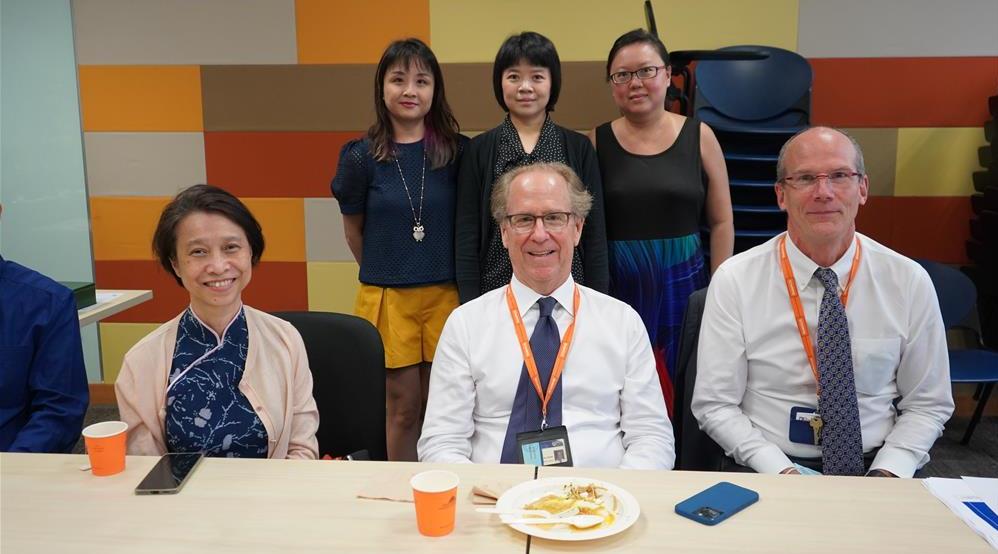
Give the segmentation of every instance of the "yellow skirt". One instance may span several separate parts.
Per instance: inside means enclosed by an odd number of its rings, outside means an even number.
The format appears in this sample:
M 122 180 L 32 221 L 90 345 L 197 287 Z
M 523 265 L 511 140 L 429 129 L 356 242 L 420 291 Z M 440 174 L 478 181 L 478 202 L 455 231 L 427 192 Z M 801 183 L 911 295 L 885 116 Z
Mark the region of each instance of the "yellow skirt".
M 355 314 L 369 321 L 378 329 L 384 345 L 386 369 L 401 368 L 432 361 L 436 347 L 446 319 L 459 304 L 459 299 L 456 286 L 452 283 L 400 288 L 372 286 L 362 283 L 356 299 Z

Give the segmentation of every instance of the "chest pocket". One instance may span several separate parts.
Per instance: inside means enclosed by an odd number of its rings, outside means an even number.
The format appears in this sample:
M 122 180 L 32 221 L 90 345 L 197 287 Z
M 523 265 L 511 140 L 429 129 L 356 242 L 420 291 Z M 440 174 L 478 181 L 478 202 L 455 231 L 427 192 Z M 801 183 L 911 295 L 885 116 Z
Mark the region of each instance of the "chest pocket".
M 26 398 L 29 368 L 32 360 L 32 349 L 27 346 L 0 346 L 0 406 L 7 407 L 21 406 Z
M 896 372 L 900 359 L 900 337 L 880 339 L 852 339 L 855 382 L 857 391 L 869 396 L 876 396 L 884 394 L 893 388 Z

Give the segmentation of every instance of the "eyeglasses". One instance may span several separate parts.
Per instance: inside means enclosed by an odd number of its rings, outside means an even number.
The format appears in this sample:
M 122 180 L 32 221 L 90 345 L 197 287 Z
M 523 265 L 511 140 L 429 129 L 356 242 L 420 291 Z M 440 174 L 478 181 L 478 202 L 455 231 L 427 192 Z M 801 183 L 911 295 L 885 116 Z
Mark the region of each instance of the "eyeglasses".
M 616 84 L 625 84 L 630 82 L 634 76 L 641 80 L 645 80 L 653 78 L 656 76 L 660 69 L 663 69 L 667 66 L 647 66 L 634 71 L 621 71 L 613 73 L 609 76 L 609 80 Z
M 800 190 L 809 189 L 816 185 L 822 179 L 826 179 L 832 186 L 844 188 L 856 182 L 857 178 L 864 174 L 858 172 L 844 171 L 834 171 L 829 173 L 811 174 L 801 174 L 785 177 L 779 180 L 789 185 L 795 189 Z
M 519 234 L 524 234 L 532 232 L 535 227 L 537 219 L 541 221 L 545 230 L 549 232 L 557 232 L 563 230 L 567 225 L 570 218 L 573 214 L 569 212 L 552 212 L 537 216 L 530 214 L 515 214 L 507 216 L 506 219 L 513 231 Z

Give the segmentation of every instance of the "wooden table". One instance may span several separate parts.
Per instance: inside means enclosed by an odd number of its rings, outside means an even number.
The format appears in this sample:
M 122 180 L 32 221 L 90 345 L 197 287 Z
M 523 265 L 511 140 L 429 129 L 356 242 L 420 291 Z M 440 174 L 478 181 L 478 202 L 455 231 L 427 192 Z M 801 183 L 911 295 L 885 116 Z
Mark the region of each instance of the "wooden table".
M 498 523 L 494 516 L 474 512 L 469 495 L 472 484 L 494 481 L 517 483 L 532 479 L 534 467 L 511 465 L 446 465 L 373 462 L 335 462 L 205 459 L 180 494 L 167 496 L 135 496 L 132 490 L 156 461 L 155 457 L 128 457 L 126 472 L 101 479 L 78 469 L 87 459 L 81 455 L 0 454 L 0 550 L 5 554 L 28 552 L 370 552 L 491 552 L 540 554 L 550 552 L 764 552 L 850 553 L 992 552 L 988 546 L 916 480 L 824 477 L 820 478 L 714 473 L 540 468 L 539 477 L 573 475 L 605 480 L 629 490 L 639 501 L 642 513 L 636 525 L 619 535 L 590 542 L 561 543 L 527 537 Z M 412 504 L 358 499 L 354 495 L 369 482 L 388 472 L 404 474 L 444 467 L 460 475 L 456 529 L 449 537 L 431 538 L 418 535 Z M 675 515 L 672 508 L 679 501 L 723 479 L 760 492 L 760 502 L 714 528 L 701 525 Z M 829 525 L 816 521 L 819 516 L 827 517 Z
M 96 292 L 98 299 L 98 303 L 78 311 L 79 323 L 81 327 L 104 319 L 153 298 L 152 290 L 121 290 L 99 289 Z M 101 297 L 115 295 L 113 298 L 101 302 Z
M 495 522 L 494 516 L 475 512 L 469 494 L 475 483 L 501 480 L 514 484 L 533 478 L 534 467 L 515 465 L 441 465 L 411 463 L 221 459 L 205 458 L 178 495 L 136 496 L 132 491 L 159 458 L 128 456 L 124 473 L 100 478 L 78 468 L 88 460 L 84 455 L 0 454 L 0 550 L 3 554 L 55 552 L 133 553 L 180 552 L 276 552 L 295 554 L 302 552 L 483 552 L 524 553 L 527 541 L 523 534 Z M 357 499 L 356 492 L 384 472 L 417 472 L 436 468 L 447 468 L 460 476 L 456 530 L 444 538 L 423 537 L 418 532 L 412 503 Z
M 813 477 L 701 472 L 656 472 L 559 468 L 540 468 L 538 477 L 585 476 L 615 484 L 631 492 L 641 505 L 641 517 L 631 528 L 616 536 L 584 543 L 569 544 L 533 538 L 529 554 L 556 552 L 650 552 L 673 553 L 699 552 L 762 553 L 906 553 L 958 553 L 993 552 L 985 540 L 977 535 L 925 489 L 920 480 L 858 477 Z M 760 501 L 716 526 L 705 526 L 675 514 L 674 508 L 677 503 L 720 481 L 727 481 L 759 492 Z

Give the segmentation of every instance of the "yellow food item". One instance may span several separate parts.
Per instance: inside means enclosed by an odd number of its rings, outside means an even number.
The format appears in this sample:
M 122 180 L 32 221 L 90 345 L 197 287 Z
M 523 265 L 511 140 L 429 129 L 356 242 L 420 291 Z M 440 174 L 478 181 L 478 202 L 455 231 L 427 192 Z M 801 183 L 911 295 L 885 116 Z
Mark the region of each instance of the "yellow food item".
M 594 484 L 576 485 L 570 483 L 565 485 L 561 494 L 548 494 L 522 507 L 528 510 L 543 510 L 548 512 L 552 515 L 558 515 L 575 508 L 579 514 L 588 515 L 597 515 L 603 517 L 603 522 L 595 526 L 584 529 L 571 528 L 575 531 L 588 531 L 612 525 L 616 518 L 617 507 L 617 499 L 604 488 Z

